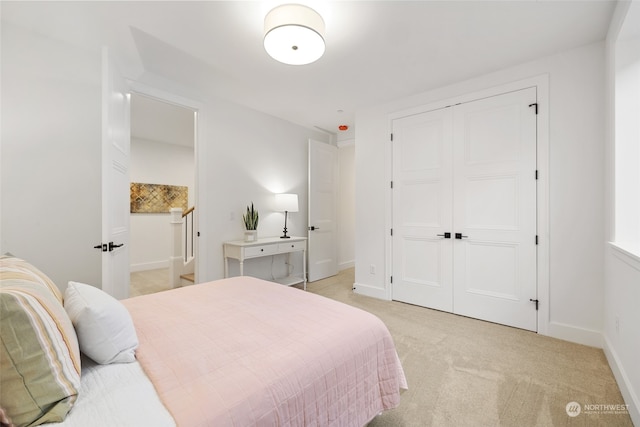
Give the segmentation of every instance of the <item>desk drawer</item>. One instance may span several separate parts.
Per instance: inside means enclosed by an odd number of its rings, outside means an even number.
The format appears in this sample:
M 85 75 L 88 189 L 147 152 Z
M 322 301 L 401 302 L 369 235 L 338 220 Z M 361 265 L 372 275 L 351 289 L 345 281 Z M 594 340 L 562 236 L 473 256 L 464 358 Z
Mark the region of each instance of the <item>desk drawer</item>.
M 244 254 L 245 258 L 260 256 L 268 255 L 277 253 L 277 245 L 262 245 L 258 246 L 246 247 L 244 250 Z
M 305 249 L 306 245 L 306 241 L 296 241 L 298 242 L 279 243 L 278 246 L 278 252 L 282 253 L 301 250 Z

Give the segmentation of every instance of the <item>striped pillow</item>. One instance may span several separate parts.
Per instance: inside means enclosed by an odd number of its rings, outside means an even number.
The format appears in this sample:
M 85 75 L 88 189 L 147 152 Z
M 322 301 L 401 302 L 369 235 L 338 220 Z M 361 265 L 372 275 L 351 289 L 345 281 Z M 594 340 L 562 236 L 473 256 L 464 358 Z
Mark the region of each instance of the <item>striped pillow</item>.
M 62 304 L 59 290 L 45 275 L 24 261 L 16 258 L 1 257 L 0 262 L 0 389 L 0 406 L 16 426 L 31 425 L 62 421 L 76 400 L 80 384 L 80 356 L 76 334 Z
M 0 277 L 2 280 L 9 279 L 19 279 L 40 284 L 40 285 L 54 294 L 58 301 L 62 304 L 63 302 L 63 297 L 60 291 L 50 278 L 25 260 L 12 256 L 2 255 L 0 258 Z

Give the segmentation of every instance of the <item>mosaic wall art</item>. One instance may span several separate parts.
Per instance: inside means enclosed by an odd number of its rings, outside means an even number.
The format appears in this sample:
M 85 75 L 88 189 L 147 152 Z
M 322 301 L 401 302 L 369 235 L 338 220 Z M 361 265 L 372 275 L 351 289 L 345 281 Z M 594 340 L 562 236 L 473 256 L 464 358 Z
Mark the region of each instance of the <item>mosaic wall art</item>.
M 184 211 L 188 208 L 188 186 L 179 186 L 155 184 L 137 183 L 130 183 L 130 213 L 169 213 L 170 209 L 175 207 L 180 208 Z

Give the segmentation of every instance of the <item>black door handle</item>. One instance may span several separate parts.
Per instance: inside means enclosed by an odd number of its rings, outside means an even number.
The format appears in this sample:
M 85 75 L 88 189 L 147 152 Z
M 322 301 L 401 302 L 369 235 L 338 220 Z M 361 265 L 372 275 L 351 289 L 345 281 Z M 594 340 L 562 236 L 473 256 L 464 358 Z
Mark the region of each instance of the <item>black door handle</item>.
M 443 234 L 439 234 L 436 236 L 443 237 L 446 239 L 447 239 L 451 238 L 451 234 L 450 232 L 446 232 Z
M 116 248 L 121 247 L 125 244 L 114 244 L 113 242 L 109 242 L 108 245 L 108 251 L 113 251 L 115 247 Z
M 463 233 L 455 233 L 455 238 L 458 239 L 468 238 L 468 236 L 464 235 L 461 234 Z
M 311 226 L 307 228 L 312 231 L 321 229 L 319 227 Z
M 97 249 L 101 249 L 102 252 L 106 252 L 108 249 L 108 248 L 107 244 L 100 244 L 93 247 L 93 248 Z

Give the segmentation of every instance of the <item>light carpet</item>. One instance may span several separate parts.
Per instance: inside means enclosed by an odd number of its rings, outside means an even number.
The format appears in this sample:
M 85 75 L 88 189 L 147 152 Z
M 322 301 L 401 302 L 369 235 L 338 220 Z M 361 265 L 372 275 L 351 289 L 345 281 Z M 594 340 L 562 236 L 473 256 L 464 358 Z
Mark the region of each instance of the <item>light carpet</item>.
M 370 427 L 393 426 L 453 426 L 457 427 L 506 426 L 633 426 L 616 382 L 602 350 L 539 335 L 531 332 L 397 302 L 384 301 L 352 293 L 354 270 L 348 269 L 333 277 L 309 284 L 307 290 L 371 312 L 383 320 L 393 336 L 409 385 L 409 390 L 403 392 L 400 406 L 377 417 L 370 423 Z M 578 402 L 581 413 L 573 417 L 568 415 L 567 404 Z M 620 405 L 617 410 L 602 405 Z

